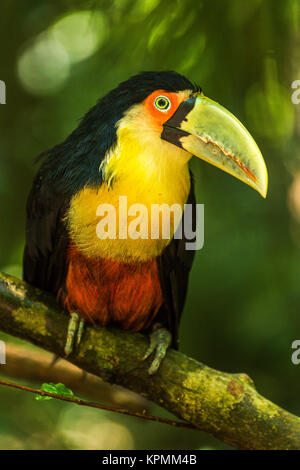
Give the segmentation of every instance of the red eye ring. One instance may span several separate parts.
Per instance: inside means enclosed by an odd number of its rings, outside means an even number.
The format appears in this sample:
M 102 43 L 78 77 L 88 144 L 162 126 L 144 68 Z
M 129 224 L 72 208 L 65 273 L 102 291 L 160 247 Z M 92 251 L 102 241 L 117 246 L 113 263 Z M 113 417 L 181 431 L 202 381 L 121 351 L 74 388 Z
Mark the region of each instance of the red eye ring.
M 179 105 L 187 96 L 184 95 L 180 96 L 175 92 L 167 92 L 166 90 L 160 89 L 153 92 L 146 98 L 144 103 L 148 113 L 152 118 L 152 124 L 155 124 L 161 127 L 171 116 L 175 112 Z M 155 101 L 157 104 L 157 99 L 161 98 L 166 99 L 167 101 L 167 107 L 162 109 L 161 109 L 155 105 Z

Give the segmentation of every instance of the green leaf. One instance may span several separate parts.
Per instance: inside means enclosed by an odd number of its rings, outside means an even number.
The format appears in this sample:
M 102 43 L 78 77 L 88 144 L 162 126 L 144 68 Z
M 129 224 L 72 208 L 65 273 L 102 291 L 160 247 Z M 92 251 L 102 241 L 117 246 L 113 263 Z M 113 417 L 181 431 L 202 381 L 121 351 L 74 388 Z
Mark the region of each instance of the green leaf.
M 56 384 L 50 383 L 43 383 L 40 390 L 50 393 L 71 398 L 74 397 L 74 393 L 63 384 L 61 383 Z M 53 398 L 48 396 L 44 396 L 37 394 L 35 397 L 36 400 L 50 400 Z
M 63 384 L 61 383 L 57 383 L 59 384 L 56 384 L 57 393 L 60 395 L 62 395 L 70 398 L 74 397 L 74 393 Z

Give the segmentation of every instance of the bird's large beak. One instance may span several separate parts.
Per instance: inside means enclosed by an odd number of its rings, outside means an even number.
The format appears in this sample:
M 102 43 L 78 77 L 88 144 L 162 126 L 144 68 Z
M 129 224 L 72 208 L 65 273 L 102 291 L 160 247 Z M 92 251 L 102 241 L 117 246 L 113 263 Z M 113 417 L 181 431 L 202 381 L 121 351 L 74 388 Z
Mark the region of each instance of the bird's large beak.
M 267 193 L 268 177 L 265 163 L 257 144 L 246 129 L 235 116 L 220 105 L 201 94 L 190 97 L 181 103 L 174 115 L 164 124 L 162 138 L 184 149 L 190 153 L 227 172 L 257 190 L 265 198 Z

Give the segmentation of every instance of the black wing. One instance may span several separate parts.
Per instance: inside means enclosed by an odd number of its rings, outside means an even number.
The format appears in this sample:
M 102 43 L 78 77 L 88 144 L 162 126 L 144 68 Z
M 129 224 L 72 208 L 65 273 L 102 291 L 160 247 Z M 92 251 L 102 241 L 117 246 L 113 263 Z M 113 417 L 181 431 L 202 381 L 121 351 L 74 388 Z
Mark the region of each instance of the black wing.
M 68 243 L 68 239 L 65 227 L 62 220 L 69 203 L 69 197 L 64 194 L 58 194 L 50 184 L 44 181 L 40 171 L 35 179 L 27 201 L 26 240 L 23 261 L 23 278 L 31 284 L 42 289 L 56 294 L 62 285 L 66 275 L 66 255 Z
M 180 319 L 183 309 L 186 297 L 188 284 L 189 274 L 195 254 L 195 250 L 186 250 L 186 242 L 191 241 L 184 238 L 184 225 L 183 227 L 183 235 L 182 239 L 173 239 L 169 245 L 164 250 L 158 260 L 161 283 L 164 299 L 164 304 L 161 308 L 156 319 L 166 327 L 168 328 L 172 335 L 172 346 L 178 350 L 178 335 Z M 192 205 L 192 210 L 193 230 L 195 230 L 196 212 L 196 204 L 193 179 L 191 173 L 191 187 L 187 203 Z

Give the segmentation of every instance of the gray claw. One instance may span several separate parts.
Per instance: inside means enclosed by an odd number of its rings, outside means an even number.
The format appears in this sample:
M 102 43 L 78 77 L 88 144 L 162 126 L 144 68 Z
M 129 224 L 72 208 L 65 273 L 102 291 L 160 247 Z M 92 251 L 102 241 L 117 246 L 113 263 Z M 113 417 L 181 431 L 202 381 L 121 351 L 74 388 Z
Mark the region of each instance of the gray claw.
M 148 368 L 148 373 L 151 375 L 155 374 L 158 370 L 165 356 L 170 345 L 172 340 L 172 336 L 170 332 L 165 328 L 160 327 L 160 325 L 154 325 L 153 331 L 150 335 L 150 344 L 145 354 L 141 360 L 145 360 L 155 351 L 154 359 L 149 369 Z
M 72 353 L 74 344 L 75 335 L 77 334 L 76 344 L 78 346 L 81 340 L 83 332 L 84 326 L 84 320 L 79 314 L 75 313 L 71 313 L 69 322 L 68 326 L 67 337 L 64 351 L 66 356 L 68 356 Z
M 83 335 L 85 323 L 85 320 L 82 318 L 81 317 L 79 324 L 77 332 L 77 338 L 76 343 L 78 347 L 80 343 Z

